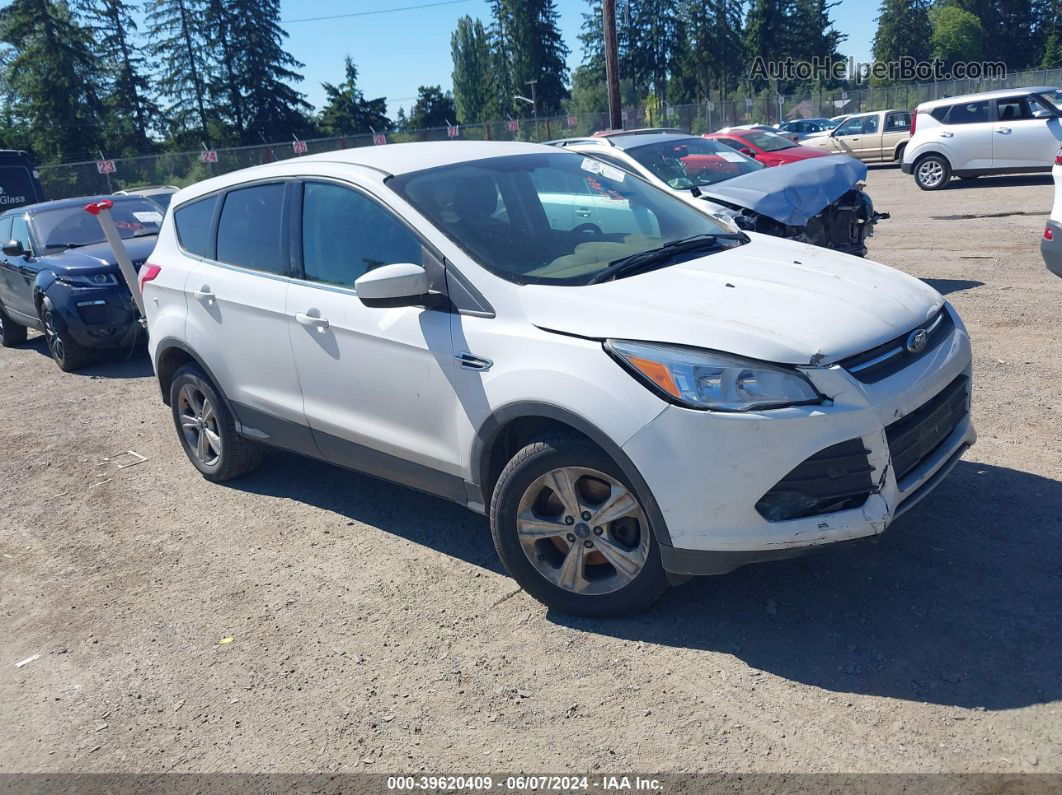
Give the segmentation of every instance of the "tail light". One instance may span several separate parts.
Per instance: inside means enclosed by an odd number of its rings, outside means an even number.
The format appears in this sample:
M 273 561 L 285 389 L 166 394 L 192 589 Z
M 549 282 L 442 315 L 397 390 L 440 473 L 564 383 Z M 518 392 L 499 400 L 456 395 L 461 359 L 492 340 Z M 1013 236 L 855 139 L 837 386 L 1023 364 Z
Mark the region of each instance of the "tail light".
M 146 283 L 155 279 L 161 271 L 161 267 L 157 265 L 148 263 L 142 266 L 138 275 L 138 281 L 141 292 L 142 292 Z
M 1046 227 L 1043 234 L 1043 238 L 1046 240 L 1051 241 L 1053 240 L 1053 233 L 1050 227 Z
M 1054 161 L 1055 165 L 1062 165 L 1062 149 L 1061 147 L 1058 153 L 1057 153 Z
M 917 107 L 911 112 L 910 136 L 913 137 L 915 133 L 919 108 L 919 106 L 915 106 Z

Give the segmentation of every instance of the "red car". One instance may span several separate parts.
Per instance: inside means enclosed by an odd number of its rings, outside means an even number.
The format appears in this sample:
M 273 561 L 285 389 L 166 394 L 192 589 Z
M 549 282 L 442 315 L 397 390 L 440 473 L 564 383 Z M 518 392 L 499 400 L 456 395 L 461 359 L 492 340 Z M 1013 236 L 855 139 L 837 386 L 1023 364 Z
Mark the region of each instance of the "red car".
M 756 160 L 766 166 L 776 166 L 815 157 L 830 156 L 826 151 L 797 144 L 780 135 L 764 131 L 763 130 L 732 130 L 726 133 L 705 134 L 704 137 L 726 145 Z

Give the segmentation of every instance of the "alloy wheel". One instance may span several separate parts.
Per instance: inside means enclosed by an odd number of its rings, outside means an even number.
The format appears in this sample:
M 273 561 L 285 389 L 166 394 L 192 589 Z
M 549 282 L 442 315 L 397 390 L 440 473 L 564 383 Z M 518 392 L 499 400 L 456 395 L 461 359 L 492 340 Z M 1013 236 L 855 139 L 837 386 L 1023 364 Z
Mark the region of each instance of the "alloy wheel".
M 650 546 L 649 524 L 638 500 L 628 488 L 613 477 L 595 469 L 569 466 L 552 470 L 536 479 L 524 492 L 518 507 L 516 527 L 521 548 L 538 573 L 554 585 L 567 591 L 583 595 L 599 595 L 614 592 L 626 586 L 638 576 L 647 562 Z
M 928 160 L 920 164 L 918 168 L 919 178 L 923 185 L 930 187 L 934 187 L 942 181 L 944 174 L 943 166 L 937 160 Z
M 46 342 L 53 356 L 58 360 L 63 360 L 65 355 L 65 346 L 55 326 L 53 311 L 47 310 L 44 315 L 43 319 Z
M 216 412 L 209 397 L 194 384 L 186 384 L 181 387 L 178 397 L 178 410 L 182 435 L 188 448 L 203 465 L 214 466 L 222 456 L 222 440 Z

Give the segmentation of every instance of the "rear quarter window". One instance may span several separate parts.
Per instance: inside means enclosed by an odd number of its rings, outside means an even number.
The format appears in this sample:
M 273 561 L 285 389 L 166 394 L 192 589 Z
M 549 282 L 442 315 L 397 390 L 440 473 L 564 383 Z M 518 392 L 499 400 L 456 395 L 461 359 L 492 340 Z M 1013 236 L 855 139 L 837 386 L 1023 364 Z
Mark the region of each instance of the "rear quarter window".
M 931 110 L 930 115 L 937 121 L 942 123 L 952 106 L 941 106 Z
M 215 195 L 182 206 L 175 211 L 174 218 L 177 234 L 180 244 L 187 252 L 196 256 L 205 257 L 211 256 L 211 243 L 210 236 L 212 220 L 219 197 Z

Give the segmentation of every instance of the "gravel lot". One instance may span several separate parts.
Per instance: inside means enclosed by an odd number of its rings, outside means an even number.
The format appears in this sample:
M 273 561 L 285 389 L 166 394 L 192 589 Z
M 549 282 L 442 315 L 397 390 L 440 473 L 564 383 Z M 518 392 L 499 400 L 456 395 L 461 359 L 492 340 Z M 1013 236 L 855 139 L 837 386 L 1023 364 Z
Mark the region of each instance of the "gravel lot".
M 0 357 L 0 771 L 324 771 L 425 772 L 758 771 L 1062 771 L 1062 365 L 1060 359 L 1062 281 L 1044 270 L 1037 243 L 1053 194 L 1047 178 L 994 178 L 923 194 L 897 168 L 872 168 L 869 189 L 879 209 L 893 212 L 871 243 L 871 257 L 921 277 L 953 300 L 974 336 L 978 443 L 943 485 L 880 538 L 791 561 L 761 565 L 671 590 L 650 613 L 626 620 L 574 620 L 546 612 L 500 571 L 485 519 L 437 499 L 294 456 L 275 454 L 258 473 L 224 486 L 202 480 L 182 454 L 143 351 L 67 376 L 48 359 L 40 336 Z M 149 459 L 125 470 L 102 458 L 129 448 Z

